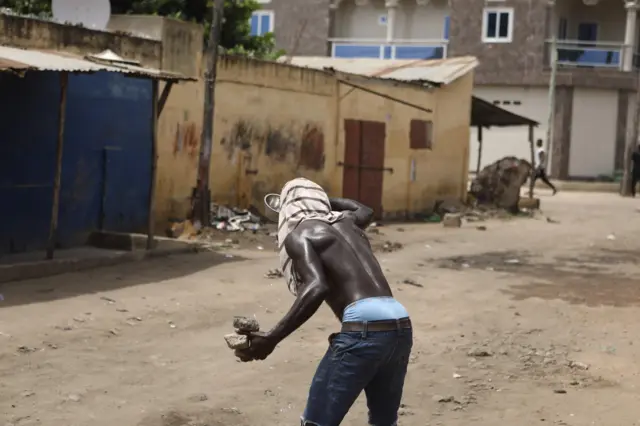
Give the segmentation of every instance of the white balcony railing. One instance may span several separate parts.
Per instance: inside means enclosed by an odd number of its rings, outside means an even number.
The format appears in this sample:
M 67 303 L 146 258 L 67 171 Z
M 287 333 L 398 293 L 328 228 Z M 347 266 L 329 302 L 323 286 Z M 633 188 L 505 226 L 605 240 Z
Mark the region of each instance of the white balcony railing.
M 589 42 L 574 40 L 559 40 L 556 42 L 557 50 L 557 64 L 563 66 L 590 67 L 605 68 L 622 69 L 624 61 L 625 47 L 624 43 L 612 42 Z M 547 41 L 549 57 L 551 57 L 550 45 L 551 41 Z
M 364 58 L 387 59 L 442 59 L 447 57 L 447 50 L 448 40 L 419 39 L 405 40 L 396 40 L 389 42 L 383 39 L 330 39 L 331 45 L 331 56 L 341 58 Z

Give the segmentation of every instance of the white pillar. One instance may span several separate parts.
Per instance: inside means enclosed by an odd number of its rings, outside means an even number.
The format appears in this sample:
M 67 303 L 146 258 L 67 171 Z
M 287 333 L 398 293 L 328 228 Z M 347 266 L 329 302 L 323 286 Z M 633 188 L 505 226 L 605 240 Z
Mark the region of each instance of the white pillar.
M 627 12 L 627 16 L 625 30 L 623 61 L 622 66 L 623 71 L 632 71 L 633 68 L 634 56 L 636 49 L 636 25 L 638 5 L 636 1 L 625 1 L 625 5 Z
M 398 6 L 398 0 L 388 0 L 384 3 L 387 10 L 387 18 L 386 35 L 386 39 L 387 43 L 391 43 L 394 38 L 394 32 L 396 16 L 396 10 Z

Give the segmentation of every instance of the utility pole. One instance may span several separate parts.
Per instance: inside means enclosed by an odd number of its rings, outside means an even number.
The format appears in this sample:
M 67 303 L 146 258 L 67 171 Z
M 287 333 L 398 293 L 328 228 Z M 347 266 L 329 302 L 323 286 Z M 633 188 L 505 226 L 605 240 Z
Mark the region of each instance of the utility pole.
M 550 9 L 550 30 L 551 34 L 550 53 L 550 65 L 551 69 L 548 93 L 548 112 L 547 131 L 545 149 L 546 154 L 545 159 L 547 163 L 551 153 L 552 142 L 555 134 L 554 130 L 556 97 L 557 59 L 557 37 L 555 13 L 555 0 L 548 0 L 548 6 Z M 550 169 L 549 164 L 546 164 L 548 170 Z
M 212 20 L 208 43 L 207 68 L 205 72 L 205 86 L 204 109 L 203 126 L 200 149 L 197 186 L 197 190 L 199 198 L 199 206 L 196 202 L 197 213 L 194 212 L 196 217 L 201 221 L 202 226 L 210 226 L 210 221 L 209 217 L 210 209 L 210 190 L 209 186 L 211 155 L 213 140 L 214 117 L 215 111 L 215 91 L 217 72 L 218 53 L 221 35 L 221 28 L 224 9 L 224 0 L 215 0 L 212 12 Z
M 633 110 L 632 123 L 631 127 L 627 127 L 625 149 L 624 153 L 623 176 L 621 184 L 621 195 L 626 196 L 631 196 L 632 168 L 632 155 L 636 145 L 638 144 L 639 129 L 640 123 L 640 70 L 637 70 L 635 101 L 633 105 Z

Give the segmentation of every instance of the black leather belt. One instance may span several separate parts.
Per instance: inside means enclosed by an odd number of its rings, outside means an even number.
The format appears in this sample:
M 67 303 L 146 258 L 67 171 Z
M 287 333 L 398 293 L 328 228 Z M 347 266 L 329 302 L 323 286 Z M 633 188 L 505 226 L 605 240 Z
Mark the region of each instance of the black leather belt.
M 341 332 L 362 332 L 391 331 L 401 329 L 408 329 L 412 327 L 410 318 L 402 318 L 395 320 L 387 320 L 367 322 L 348 322 L 342 323 L 342 327 Z

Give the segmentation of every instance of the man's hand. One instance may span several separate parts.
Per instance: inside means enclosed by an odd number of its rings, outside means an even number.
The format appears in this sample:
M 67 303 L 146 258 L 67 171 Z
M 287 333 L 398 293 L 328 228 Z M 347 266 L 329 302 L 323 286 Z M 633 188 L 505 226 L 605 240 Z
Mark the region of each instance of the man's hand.
M 278 342 L 269 333 L 261 332 L 238 332 L 238 334 L 243 334 L 248 337 L 250 344 L 250 348 L 235 351 L 235 355 L 243 362 L 248 362 L 256 360 L 264 360 L 273 352 Z

